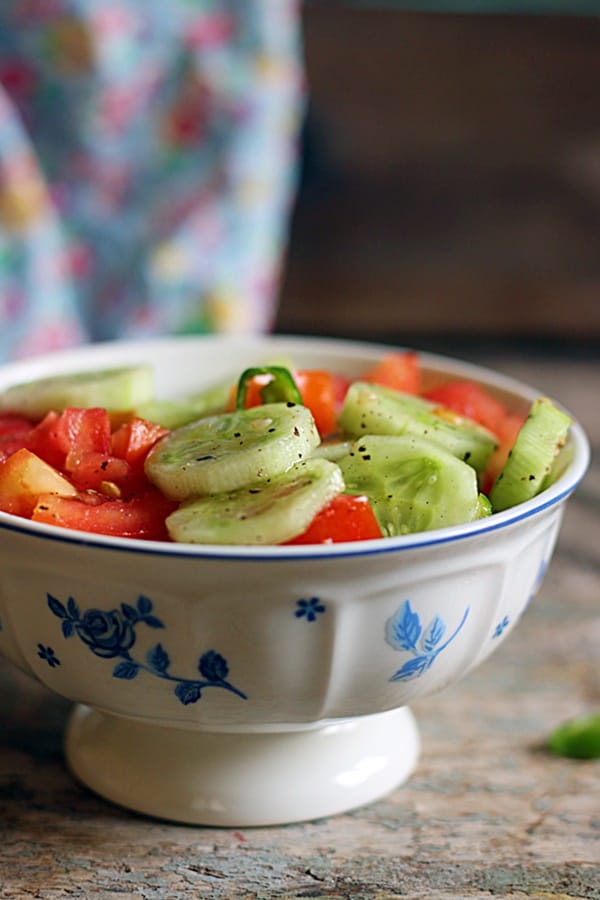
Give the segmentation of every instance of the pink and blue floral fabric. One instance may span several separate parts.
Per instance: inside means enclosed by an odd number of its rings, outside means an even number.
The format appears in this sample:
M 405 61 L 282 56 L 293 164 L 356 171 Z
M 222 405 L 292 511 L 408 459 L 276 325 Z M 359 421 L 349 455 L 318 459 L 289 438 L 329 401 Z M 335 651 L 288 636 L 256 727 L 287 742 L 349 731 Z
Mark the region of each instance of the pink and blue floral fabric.
M 142 337 L 159 333 L 264 331 L 272 325 L 296 172 L 297 134 L 304 104 L 297 0 L 13 0 L 0 4 L 0 359 L 14 358 L 89 341 Z

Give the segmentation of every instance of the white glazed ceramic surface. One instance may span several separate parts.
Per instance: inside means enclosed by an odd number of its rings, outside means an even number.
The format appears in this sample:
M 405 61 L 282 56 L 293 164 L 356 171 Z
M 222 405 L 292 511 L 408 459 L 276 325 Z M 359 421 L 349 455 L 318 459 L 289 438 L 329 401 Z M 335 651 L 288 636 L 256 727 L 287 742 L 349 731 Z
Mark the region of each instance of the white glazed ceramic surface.
M 0 652 L 53 690 L 77 703 L 67 734 L 67 758 L 76 776 L 106 797 L 143 812 L 187 822 L 237 826 L 293 821 L 337 812 L 372 800 L 407 778 L 417 759 L 419 737 L 406 707 L 414 698 L 452 683 L 488 656 L 513 628 L 540 585 L 557 537 L 564 503 L 586 470 L 589 447 L 578 424 L 572 428 L 573 460 L 558 482 L 541 496 L 517 508 L 468 525 L 394 539 L 344 545 L 253 548 L 199 547 L 92 536 L 38 525 L 0 513 Z M 6 367 L 0 371 L 0 391 L 10 384 L 60 372 L 93 369 L 150 360 L 155 365 L 159 395 L 171 398 L 238 374 L 245 367 L 283 358 L 303 367 L 327 367 L 354 377 L 386 350 L 354 343 L 292 338 L 182 338 L 135 344 L 103 345 Z M 523 408 L 539 392 L 482 369 L 422 353 L 430 383 L 449 377 L 477 378 L 517 408 Z M 315 776 L 310 789 L 295 787 L 298 768 L 309 761 Z

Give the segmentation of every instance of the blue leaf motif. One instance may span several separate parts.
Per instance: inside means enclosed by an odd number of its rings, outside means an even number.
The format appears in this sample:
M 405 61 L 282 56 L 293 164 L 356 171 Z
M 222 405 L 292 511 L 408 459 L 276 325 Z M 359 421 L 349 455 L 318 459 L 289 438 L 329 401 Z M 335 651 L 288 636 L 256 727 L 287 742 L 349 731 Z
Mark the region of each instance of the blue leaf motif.
M 424 633 L 422 640 L 422 648 L 427 653 L 431 652 L 438 644 L 444 635 L 446 630 L 446 626 L 442 618 L 436 615 Z
M 74 623 L 69 619 L 63 619 L 61 625 L 61 629 L 64 637 L 67 638 L 73 636 L 75 630 L 74 627 Z
M 410 659 L 391 677 L 390 681 L 405 681 L 421 676 L 431 665 L 434 658 L 432 655 L 421 655 Z
M 135 678 L 139 671 L 139 666 L 134 660 L 126 660 L 118 664 L 113 671 L 113 677 L 126 680 L 131 680 Z
M 152 615 L 145 615 L 141 620 L 149 627 L 156 629 L 161 629 L 165 627 L 163 623 L 156 617 Z
M 167 653 L 160 643 L 147 652 L 147 661 L 152 670 L 162 673 L 166 672 L 170 664 L 170 659 Z
M 78 620 L 80 617 L 80 611 L 78 606 L 76 602 L 73 597 L 69 597 L 67 604 L 68 613 L 71 619 Z
M 122 603 L 121 608 L 123 615 L 129 622 L 134 623 L 138 622 L 138 613 L 136 609 L 132 606 L 130 604 Z
M 198 668 L 202 675 L 209 681 L 220 681 L 225 680 L 228 674 L 228 666 L 226 661 L 222 655 L 213 650 L 210 650 L 203 654 L 199 661 Z
M 137 610 L 141 616 L 146 616 L 152 611 L 153 607 L 152 601 L 147 597 L 143 595 L 139 595 L 137 602 Z
M 411 650 L 416 650 L 417 642 L 421 634 L 421 625 L 419 617 L 411 608 L 409 600 L 405 600 L 401 608 L 387 621 L 385 631 L 385 639 L 394 649 Z
M 441 653 L 453 642 L 464 626 L 471 608 L 467 606 L 460 621 L 450 636 L 442 643 L 446 633 L 446 624 L 440 616 L 436 615 L 424 631 L 420 643 L 420 649 L 417 645 L 422 630 L 418 614 L 414 613 L 410 607 L 410 603 L 407 599 L 401 608 L 385 624 L 385 639 L 393 648 L 411 652 L 413 657 L 405 662 L 390 679 L 390 681 L 406 681 L 420 676 L 430 668 Z
M 47 602 L 50 609 L 54 615 L 60 618 L 67 619 L 69 616 L 67 611 L 63 604 L 56 598 L 49 594 L 47 594 Z
M 201 696 L 201 688 L 196 682 L 183 682 L 178 684 L 175 690 L 175 694 L 182 704 L 186 705 L 197 702 Z

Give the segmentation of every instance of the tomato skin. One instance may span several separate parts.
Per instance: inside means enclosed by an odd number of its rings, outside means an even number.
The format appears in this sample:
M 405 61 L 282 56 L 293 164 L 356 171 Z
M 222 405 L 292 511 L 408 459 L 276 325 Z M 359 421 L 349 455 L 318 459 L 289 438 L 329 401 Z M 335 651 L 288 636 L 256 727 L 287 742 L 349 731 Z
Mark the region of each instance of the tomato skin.
M 113 432 L 111 439 L 111 451 L 113 455 L 124 460 L 134 469 L 143 470 L 144 461 L 148 452 L 160 438 L 168 433 L 168 429 L 140 417 L 134 416 Z
M 419 358 L 417 351 L 399 351 L 386 354 L 378 363 L 361 375 L 360 380 L 369 382 L 394 389 L 405 393 L 418 394 L 421 388 L 421 376 Z
M 126 499 L 105 499 L 96 494 L 91 496 L 86 500 L 82 497 L 68 498 L 51 495 L 40 495 L 31 517 L 33 521 L 85 532 L 122 537 L 156 540 L 169 540 L 165 524 L 166 517 L 177 508 L 177 504 L 168 500 L 157 490 L 150 489 Z
M 294 373 L 294 379 L 300 391 L 304 405 L 311 411 L 321 438 L 334 434 L 337 429 L 337 416 L 340 406 L 339 397 L 342 391 L 341 384 L 331 372 L 323 370 L 301 370 Z
M 470 419 L 482 425 L 498 435 L 503 421 L 509 413 L 507 407 L 482 386 L 475 382 L 467 380 L 451 380 L 429 391 L 424 395 L 427 399 Z
M 526 420 L 527 414 L 509 413 L 499 423 L 496 431 L 499 441 L 498 446 L 492 455 L 482 476 L 482 490 L 488 495 L 497 477 L 504 466 L 520 429 Z
M 361 495 L 353 495 L 339 494 L 325 507 L 320 511 L 306 531 L 300 535 L 286 543 L 291 545 L 306 544 L 318 544 L 377 539 L 383 536 L 367 496 Z
M 137 485 L 137 480 L 133 480 L 130 465 L 124 460 L 107 454 L 94 451 L 88 451 L 80 455 L 69 455 L 65 465 L 66 471 L 72 481 L 79 490 L 94 490 L 102 492 L 115 493 L 131 493 Z
M 27 442 L 27 438 L 33 427 L 33 423 L 21 416 L 10 413 L 0 415 L 0 461 L 4 460 L 18 450 L 25 447 Z
M 28 419 L 19 415 L 11 413 L 0 414 L 0 441 L 4 438 L 26 433 L 34 427 L 32 422 Z
M 47 462 L 59 469 L 68 471 L 77 467 L 77 461 L 87 452 L 110 454 L 110 419 L 106 410 L 98 408 L 67 408 L 60 414 L 50 411 L 28 436 L 27 447 Z
M 0 509 L 5 512 L 24 517 L 30 516 L 37 502 L 38 496 L 42 493 L 60 494 L 64 496 L 74 496 L 76 491 L 72 484 L 53 467 L 25 448 L 20 448 L 0 463 Z

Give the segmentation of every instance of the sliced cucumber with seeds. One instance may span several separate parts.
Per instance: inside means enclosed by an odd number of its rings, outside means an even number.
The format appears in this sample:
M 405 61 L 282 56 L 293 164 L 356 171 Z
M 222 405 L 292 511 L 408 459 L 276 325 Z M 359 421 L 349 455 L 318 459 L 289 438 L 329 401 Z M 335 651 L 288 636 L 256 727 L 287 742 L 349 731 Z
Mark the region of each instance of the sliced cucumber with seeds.
M 145 470 L 148 477 L 168 498 L 182 500 L 191 496 L 217 493 L 235 490 L 249 483 L 256 483 L 281 474 L 309 455 L 320 440 L 312 415 L 306 407 L 294 404 L 274 403 L 204 418 L 174 431 L 160 440 L 146 457 Z
M 389 537 L 469 522 L 489 513 L 489 504 L 483 503 L 478 488 L 476 472 L 472 467 L 432 441 L 418 437 L 370 435 L 356 441 L 350 454 L 339 461 L 348 493 L 367 494 L 384 535 Z
M 491 432 L 474 422 L 444 409 L 423 398 L 366 382 L 354 382 L 348 390 L 340 417 L 340 426 L 349 434 L 358 437 L 362 435 L 410 435 L 426 438 L 445 448 L 458 458 L 467 462 L 478 472 L 482 472 L 497 445 L 497 439 Z
M 213 386 L 201 392 L 187 396 L 177 400 L 151 400 L 136 407 L 135 411 L 137 415 L 170 429 L 178 428 L 204 417 L 221 413 L 225 411 L 231 395 L 232 385 L 231 380 Z
M 0 396 L 0 410 L 18 412 L 33 419 L 40 419 L 50 411 L 62 412 L 66 407 L 102 407 L 110 411 L 130 410 L 150 401 L 154 394 L 154 374 L 150 364 L 97 371 L 76 373 L 56 376 L 16 385 L 9 388 Z
M 340 467 L 324 459 L 309 459 L 293 465 L 285 474 L 268 479 L 268 483 L 243 487 L 237 490 L 189 500 L 167 518 L 167 528 L 172 539 L 178 542 L 191 543 L 239 545 L 271 545 L 285 542 L 304 532 L 317 514 L 338 494 L 345 489 Z
M 549 476 L 555 466 L 556 457 L 566 441 L 572 420 L 547 397 L 540 397 L 533 402 L 526 420 L 519 432 L 505 464 L 490 491 L 490 498 L 494 512 L 512 507 L 536 496 L 544 486 L 547 486 Z

